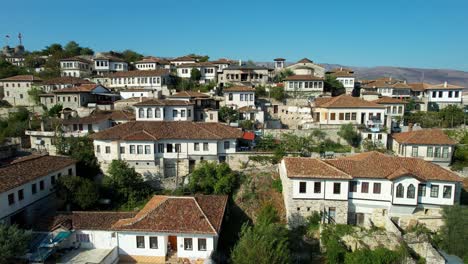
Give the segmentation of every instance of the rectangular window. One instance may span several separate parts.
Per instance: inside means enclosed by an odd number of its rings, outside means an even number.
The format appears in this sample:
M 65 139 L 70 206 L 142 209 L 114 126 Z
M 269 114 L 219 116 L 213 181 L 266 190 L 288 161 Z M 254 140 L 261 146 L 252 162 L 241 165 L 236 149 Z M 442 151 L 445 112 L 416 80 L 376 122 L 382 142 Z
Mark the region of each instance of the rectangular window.
M 307 183 L 305 182 L 299 182 L 299 193 L 306 193 L 306 187 Z
M 367 182 L 362 182 L 361 187 L 361 193 L 368 193 L 369 189 L 369 183 Z
M 417 146 L 413 146 L 412 149 L 412 157 L 417 157 L 418 155 L 418 147 Z
M 151 154 L 151 146 L 149 145 L 145 145 L 145 154 Z
M 184 238 L 184 249 L 187 250 L 193 250 L 193 242 L 192 238 Z
M 40 190 L 44 190 L 44 181 L 42 180 L 39 182 L 39 186 Z
M 143 145 L 137 145 L 137 154 L 143 154 Z
M 374 183 L 373 186 L 373 193 L 376 194 L 380 194 L 381 192 L 381 183 Z
M 130 145 L 130 154 L 135 154 L 135 145 Z
M 188 115 L 186 116 L 191 117 L 191 109 L 188 109 Z
M 100 149 L 100 145 L 97 145 L 96 148 L 96 153 L 100 153 L 101 152 Z
M 153 249 L 158 249 L 158 238 L 156 237 L 149 237 L 150 248 Z
M 158 144 L 158 152 L 160 153 L 164 153 L 164 144 Z
M 34 184 L 32 184 L 31 188 L 32 194 L 36 194 L 37 192 L 37 186 L 35 182 Z
M 321 182 L 315 182 L 314 185 L 314 193 L 321 193 Z
M 453 91 L 449 91 L 448 93 L 448 97 L 451 98 L 453 97 Z
M 175 151 L 176 153 L 180 153 L 181 151 L 181 144 L 175 144 Z
M 426 195 L 426 184 L 419 184 L 418 187 L 418 196 L 423 197 L 427 196 Z
M 355 181 L 351 181 L 349 185 L 350 192 L 357 192 L 357 188 L 358 182 Z
M 427 157 L 433 157 L 433 147 L 428 146 L 427 149 Z
M 452 186 L 444 186 L 443 189 L 443 198 L 451 198 L 452 188 Z
M 144 236 L 136 236 L 136 244 L 137 248 L 145 248 L 145 243 Z
M 178 110 L 173 110 L 173 116 L 175 119 L 178 115 Z
M 172 144 L 167 144 L 166 147 L 168 153 L 172 153 L 173 152 L 173 148 Z
M 254 94 L 250 94 L 250 101 L 254 101 Z
M 357 120 L 357 113 L 353 112 L 352 114 L 351 112 L 351 120 Z
M 199 143 L 194 143 L 194 151 L 199 151 L 200 149 Z
M 185 110 L 181 110 L 181 117 L 185 118 L 183 117 L 185 117 L 185 112 L 186 114 Z
M 341 192 L 341 183 L 334 183 L 333 188 L 333 193 L 336 194 L 340 194 Z
M 208 151 L 209 149 L 209 144 L 206 142 L 204 142 L 203 145 L 203 151 Z
M 110 153 L 110 146 L 106 146 L 105 149 L 105 153 L 108 154 Z
M 440 98 L 444 97 L 443 96 L 443 92 L 441 91 L 439 91 L 438 96 Z
M 344 113 L 339 113 L 339 120 L 344 120 Z
M 18 191 L 18 200 L 20 201 L 24 199 L 24 191 L 25 190 L 21 189 L 19 190 Z
M 10 194 L 8 196 L 8 204 L 10 205 L 14 204 L 15 200 L 14 202 L 14 193 Z
M 448 156 L 449 150 L 448 152 L 449 148 L 447 147 L 443 147 L 442 150 L 442 158 L 448 158 L 449 154 Z
M 55 185 L 56 181 L 55 176 L 51 176 L 51 185 Z
M 224 149 L 226 150 L 230 148 L 230 142 L 228 141 L 224 141 Z
M 345 113 L 345 120 L 350 120 L 350 113 Z
M 441 150 L 440 152 L 441 148 L 439 147 L 434 147 L 434 157 L 439 158 L 440 158 L 441 154 Z
M 199 238 L 198 241 L 198 250 L 201 251 L 205 251 L 207 250 L 206 243 L 206 239 L 204 238 Z
M 330 120 L 335 120 L 336 118 L 336 114 L 335 113 L 331 113 L 330 116 Z
M 438 197 L 439 187 L 438 185 L 431 185 L 431 191 L 430 195 L 432 198 L 436 198 Z
M 76 234 L 76 239 L 77 237 L 78 242 L 85 243 L 89 243 L 90 241 L 90 239 L 89 234 Z
M 457 98 L 459 97 L 459 91 L 455 91 L 454 97 Z
M 244 99 L 243 94 L 240 94 L 240 101 L 243 101 Z
M 120 146 L 122 147 L 119 148 L 120 154 L 124 154 L 125 152 L 125 147 Z

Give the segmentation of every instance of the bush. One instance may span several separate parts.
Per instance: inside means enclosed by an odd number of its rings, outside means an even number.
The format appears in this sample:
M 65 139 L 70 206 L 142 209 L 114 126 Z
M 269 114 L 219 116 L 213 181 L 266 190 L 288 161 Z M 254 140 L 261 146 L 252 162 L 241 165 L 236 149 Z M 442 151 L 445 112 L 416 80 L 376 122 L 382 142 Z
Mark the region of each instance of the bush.
M 190 176 L 189 181 L 188 187 L 191 192 L 195 193 L 200 192 L 206 194 L 231 194 L 234 190 L 238 183 L 237 177 L 235 174 L 226 163 L 222 163 L 218 164 L 213 162 L 203 162 L 194 170 Z
M 0 224 L 0 263 L 18 263 L 19 261 L 15 261 L 14 258 L 23 256 L 27 252 L 28 244 L 31 239 L 31 232 L 22 230 L 18 228 L 14 225 L 8 225 Z
M 468 217 L 468 207 L 458 205 L 450 206 L 444 207 L 443 213 L 444 221 L 444 225 L 440 231 L 440 241 L 437 245 L 448 252 L 448 253 L 457 255 L 463 259 L 468 259 L 468 252 L 466 246 L 466 238 L 468 238 L 468 229 L 466 225 Z
M 99 200 L 99 192 L 98 188 L 95 183 L 88 179 L 77 176 L 65 176 L 60 178 L 57 182 L 57 192 L 58 196 L 65 200 L 65 202 L 79 207 L 79 208 L 84 210 L 92 208 Z
M 272 182 L 272 188 L 277 191 L 277 192 L 282 193 L 282 188 L 283 190 L 281 179 L 274 179 Z
M 373 250 L 367 249 L 360 249 L 353 252 L 346 253 L 344 263 L 347 264 L 394 264 L 401 263 L 405 259 L 406 255 L 403 250 L 398 251 L 394 251 L 381 247 L 380 247 Z
M 361 142 L 361 137 L 359 133 L 355 130 L 354 126 L 350 123 L 350 124 L 343 125 L 341 126 L 339 132 L 338 130 L 338 135 L 347 141 L 348 144 L 354 147 L 359 147 Z

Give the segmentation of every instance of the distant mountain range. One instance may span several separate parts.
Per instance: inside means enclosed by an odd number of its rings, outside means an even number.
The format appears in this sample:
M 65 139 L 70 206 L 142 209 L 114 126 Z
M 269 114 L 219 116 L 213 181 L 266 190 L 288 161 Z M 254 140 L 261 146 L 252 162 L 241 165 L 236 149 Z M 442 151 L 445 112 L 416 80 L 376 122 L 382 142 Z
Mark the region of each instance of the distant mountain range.
M 423 81 L 428 83 L 439 84 L 443 83 L 446 81 L 451 84 L 465 86 L 468 90 L 468 72 L 464 71 L 447 69 L 425 69 L 417 68 L 395 67 L 388 66 L 368 67 L 358 67 L 336 64 L 319 63 L 322 65 L 328 70 L 341 67 L 346 68 L 352 68 L 355 72 L 355 76 L 359 79 L 374 79 L 382 77 L 390 77 L 402 80 L 406 80 L 408 82 L 419 82 Z M 274 68 L 274 64 L 270 62 L 260 62 L 259 64 Z

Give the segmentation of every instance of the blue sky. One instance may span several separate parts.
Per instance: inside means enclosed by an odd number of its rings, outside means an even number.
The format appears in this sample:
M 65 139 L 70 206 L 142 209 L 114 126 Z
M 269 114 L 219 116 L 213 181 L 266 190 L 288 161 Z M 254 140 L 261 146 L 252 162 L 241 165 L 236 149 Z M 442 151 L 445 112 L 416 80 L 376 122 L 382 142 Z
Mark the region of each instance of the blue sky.
M 311 0 L 297 1 L 257 1 L 251 0 L 221 1 L 204 0 L 154 1 L 52 0 L 42 1 L 32 0 L 1 2 L 0 29 L 2 45 L 6 34 L 15 36 L 22 31 L 26 48 L 30 50 L 40 49 L 53 42 L 64 43 L 74 40 L 97 51 L 133 49 L 146 55 L 171 57 L 192 53 L 207 54 L 214 59 L 221 57 L 268 62 L 277 57 L 283 57 L 292 62 L 305 57 L 321 63 L 336 63 L 355 66 L 401 66 L 431 68 L 448 68 L 468 71 L 468 0 L 395 0 L 315 1 Z M 11 38 L 10 45 L 17 42 L 16 38 Z

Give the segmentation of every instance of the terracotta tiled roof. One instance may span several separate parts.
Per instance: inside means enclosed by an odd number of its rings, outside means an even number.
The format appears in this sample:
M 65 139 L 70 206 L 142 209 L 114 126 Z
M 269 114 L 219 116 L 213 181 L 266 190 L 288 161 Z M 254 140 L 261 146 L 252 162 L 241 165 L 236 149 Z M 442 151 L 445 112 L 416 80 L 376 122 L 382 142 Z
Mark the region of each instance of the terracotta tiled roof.
M 371 101 L 378 104 L 407 104 L 407 102 L 401 99 L 390 97 L 383 96 L 376 100 Z
M 408 84 L 411 88 L 411 90 L 416 91 L 423 91 L 427 89 L 427 88 L 431 86 L 431 84 L 427 83 L 408 83 Z
M 150 99 L 136 104 L 133 106 L 182 106 L 193 105 L 194 103 L 184 100 L 174 100 L 156 99 Z
M 344 71 L 337 71 L 339 72 L 335 72 L 331 73 L 333 76 L 338 77 L 353 77 L 354 75 L 352 73 Z
M 315 178 L 349 179 L 354 178 L 363 178 L 386 179 L 392 180 L 406 176 L 411 176 L 423 181 L 437 180 L 444 181 L 461 181 L 461 178 L 456 174 L 439 166 L 421 159 L 415 158 L 389 156 L 376 151 L 358 154 L 348 157 L 321 161 L 317 159 L 307 158 L 285 158 L 285 162 L 291 164 L 287 167 L 288 177 Z
M 70 213 L 64 213 L 56 215 L 47 225 L 47 230 L 53 230 L 58 227 L 61 226 L 69 227 L 70 229 L 81 230 L 111 230 L 113 224 L 122 219 L 134 217 L 136 214 L 136 212 L 115 212 L 93 211 L 75 211 Z
M 92 59 L 95 60 L 107 60 L 117 62 L 125 62 L 124 60 L 120 58 L 115 56 L 108 53 L 99 53 Z
M 323 78 L 311 75 L 291 75 L 284 79 L 287 81 L 321 81 L 325 80 Z
M 165 64 L 169 64 L 169 61 L 168 61 L 164 59 L 159 58 L 150 56 L 151 57 L 146 57 L 139 61 L 135 62 L 136 64 L 141 63 L 154 63 Z
M 190 197 L 182 197 L 161 196 L 157 195 L 152 198 L 140 212 L 132 218 L 122 219 L 116 222 L 111 228 L 116 230 L 152 232 L 177 233 L 202 234 L 218 234 L 220 230 L 227 202 L 227 196 L 220 196 L 210 195 Z
M 130 98 L 118 100 L 114 102 L 114 104 L 118 103 L 131 102 L 140 102 L 140 98 L 142 102 L 143 101 L 144 101 L 152 99 L 153 98 L 147 97 L 130 97 Z
M 453 140 L 446 135 L 442 130 L 438 129 L 425 129 L 423 130 L 418 130 L 407 132 L 398 133 L 392 134 L 392 138 L 398 142 L 406 144 L 425 145 L 455 145 L 456 141 Z
M 443 89 L 464 89 L 464 87 L 463 86 L 453 85 L 446 83 L 442 83 L 444 84 L 432 85 L 428 85 L 430 86 L 426 88 L 427 90 L 438 89 L 436 90 Z
M 97 84 L 81 84 L 81 85 L 73 87 L 66 88 L 52 91 L 54 93 L 78 93 L 82 92 L 84 93 L 88 93 L 95 89 L 97 87 L 103 85 Z
M 0 193 L 7 191 L 36 179 L 42 177 L 76 163 L 76 161 L 68 157 L 56 156 L 41 156 L 25 157 L 20 160 L 15 161 L 8 165 L 0 168 Z
M 185 63 L 177 66 L 177 68 L 184 68 L 201 67 L 216 67 L 216 65 L 214 63 L 210 62 L 198 62 L 194 63 Z
M 37 82 L 41 82 L 42 80 L 42 79 L 33 75 L 18 75 L 14 76 L 2 79 L 0 81 L 24 81 Z
M 169 70 L 165 69 L 158 69 L 154 70 L 143 70 L 125 71 L 112 73 L 107 76 L 110 78 L 115 78 L 134 77 L 143 77 L 162 76 L 167 75 L 169 74 Z
M 331 178 L 348 179 L 352 179 L 352 177 L 344 172 L 337 169 L 321 160 L 317 159 L 308 158 L 300 157 L 288 157 L 284 159 L 287 172 L 287 176 L 290 178 L 325 178 L 323 179 Z
M 62 61 L 77 61 L 85 63 L 91 64 L 92 62 L 88 60 L 78 56 L 74 56 L 76 57 L 72 57 L 59 60 Z
M 209 95 L 202 93 L 194 91 L 182 91 L 170 96 L 173 97 L 192 97 L 196 98 L 205 97 L 210 97 Z
M 300 60 L 296 63 L 313 63 L 313 61 L 312 61 L 307 58 L 304 58 Z
M 238 112 L 244 113 L 253 112 L 257 112 L 260 111 L 255 108 L 256 107 L 249 106 L 245 106 L 238 108 Z
M 231 86 L 233 87 L 225 88 L 224 87 L 223 92 L 255 92 L 255 89 L 251 87 L 245 86 Z
M 349 95 L 341 95 L 336 97 L 327 97 L 319 98 L 315 99 L 315 107 L 320 108 L 384 108 L 385 106 L 380 105 L 373 102 L 367 101 L 361 98 L 357 97 L 353 97 Z
M 242 137 L 242 130 L 218 123 L 201 123 L 185 121 L 134 121 L 118 125 L 91 135 L 90 137 L 96 140 L 147 140 L 151 141 L 165 139 L 210 139 L 214 140 L 223 139 L 234 139 Z
M 396 83 L 391 86 L 391 87 L 395 89 L 411 89 L 411 86 L 407 85 L 409 84 L 403 83 Z
M 43 85 L 51 85 L 70 84 L 76 85 L 85 84 L 94 84 L 94 83 L 88 80 L 76 77 L 72 77 L 66 76 L 68 77 L 60 77 L 49 79 L 43 82 Z
M 171 60 L 169 61 L 196 61 L 196 59 L 190 56 L 181 56 L 183 57 L 178 57 Z
M 65 125 L 74 124 L 94 124 L 99 123 L 105 120 L 135 120 L 134 113 L 122 110 L 116 110 L 114 111 L 99 111 L 85 117 L 77 118 L 66 119 L 61 122 Z

